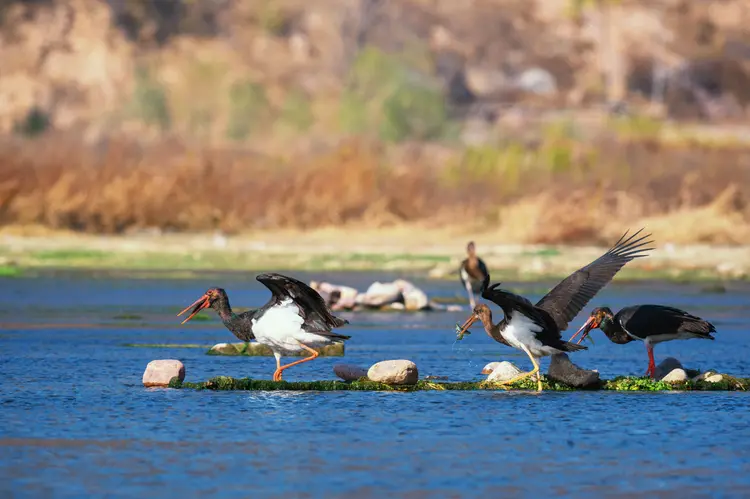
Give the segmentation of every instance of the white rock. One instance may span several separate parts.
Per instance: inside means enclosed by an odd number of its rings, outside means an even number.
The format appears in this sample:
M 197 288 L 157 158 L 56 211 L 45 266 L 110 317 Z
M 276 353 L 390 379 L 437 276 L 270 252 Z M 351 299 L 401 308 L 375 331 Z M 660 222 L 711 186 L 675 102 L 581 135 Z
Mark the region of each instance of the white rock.
M 723 379 L 723 375 L 719 374 L 712 374 L 714 375 L 707 376 L 705 379 L 706 382 L 715 383 L 721 382 Z
M 359 366 L 348 364 L 337 364 L 333 366 L 334 374 L 338 377 L 345 381 L 355 381 L 363 377 L 367 376 L 368 372 L 366 369 Z
M 706 381 L 708 377 L 712 377 L 711 376 L 716 374 L 716 372 L 714 371 L 709 370 L 696 376 L 691 380 L 694 381 Z
M 185 369 L 183 363 L 178 360 L 168 359 L 164 360 L 156 360 L 149 362 L 143 375 L 142 381 L 145 387 L 164 387 L 168 386 L 170 381 L 173 377 L 178 377 L 182 382 L 185 377 Z
M 671 382 L 679 382 L 686 381 L 688 378 L 687 374 L 684 370 L 680 368 L 676 368 L 670 372 L 665 376 L 660 381 Z
M 395 385 L 407 385 L 416 384 L 419 378 L 417 366 L 412 361 L 406 360 L 385 360 L 377 363 L 370 367 L 367 373 L 367 377 L 372 381 Z
M 482 369 L 481 374 L 491 374 L 493 370 L 497 368 L 501 363 L 502 362 L 490 362 Z
M 672 357 L 667 357 L 662 362 L 657 365 L 655 375 L 655 379 L 659 380 L 666 376 L 669 373 L 676 369 L 683 369 L 682 364 L 677 359 Z
M 523 371 L 510 362 L 504 361 L 497 364 L 487 378 L 487 381 L 500 382 L 506 381 L 511 379 L 519 375 Z
M 550 72 L 538 67 L 525 70 L 517 79 L 516 84 L 525 91 L 537 94 L 554 94 L 557 90 L 556 79 Z
M 234 344 L 228 343 L 220 343 L 211 347 L 209 353 L 220 355 L 237 355 L 240 353 L 237 349 Z

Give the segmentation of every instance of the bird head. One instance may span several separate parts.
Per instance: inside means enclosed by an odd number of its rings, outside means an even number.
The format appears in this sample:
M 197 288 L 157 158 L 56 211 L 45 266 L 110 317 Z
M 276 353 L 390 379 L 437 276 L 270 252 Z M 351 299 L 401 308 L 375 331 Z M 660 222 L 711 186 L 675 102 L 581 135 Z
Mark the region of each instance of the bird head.
M 197 300 L 177 314 L 178 317 L 192 308 L 191 314 L 182 322 L 182 324 L 186 323 L 202 310 L 210 307 L 217 310 L 228 304 L 228 298 L 224 289 L 220 288 L 210 288 Z
M 609 307 L 598 307 L 593 309 L 588 319 L 580 329 L 571 337 L 571 341 L 582 332 L 583 333 L 577 343 L 579 344 L 587 337 L 591 330 L 598 328 L 605 319 L 613 319 L 613 313 Z
M 470 241 L 467 246 L 467 254 L 470 256 L 474 256 L 475 254 L 475 245 L 473 241 Z
M 485 324 L 491 324 L 492 318 L 491 311 L 487 305 L 483 304 L 477 304 L 474 308 L 470 317 L 461 326 L 457 326 L 456 330 L 458 339 L 462 339 L 465 334 L 470 334 L 469 329 L 476 321 L 480 321 Z

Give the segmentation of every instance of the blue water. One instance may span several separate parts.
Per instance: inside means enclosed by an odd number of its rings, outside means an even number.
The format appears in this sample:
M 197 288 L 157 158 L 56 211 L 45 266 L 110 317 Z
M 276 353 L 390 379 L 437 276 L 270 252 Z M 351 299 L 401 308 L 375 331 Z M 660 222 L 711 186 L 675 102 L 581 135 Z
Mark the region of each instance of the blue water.
M 248 275 L 234 275 L 182 281 L 150 279 L 108 279 L 72 274 L 30 279 L 0 279 L 0 497 L 348 497 L 526 497 L 542 495 L 589 497 L 646 495 L 661 497 L 740 497 L 750 495 L 750 393 L 461 392 L 373 393 L 351 392 L 205 392 L 142 388 L 141 376 L 149 360 L 175 357 L 186 365 L 187 380 L 200 381 L 218 374 L 269 379 L 275 367 L 273 358 L 207 357 L 201 349 L 132 348 L 125 343 L 213 343 L 235 340 L 215 319 L 181 326 L 174 314 L 211 286 L 222 284 L 236 307 L 264 304 L 269 292 Z M 351 321 L 345 358 L 320 358 L 285 371 L 285 380 L 333 379 L 332 365 L 344 362 L 367 366 L 382 359 L 407 358 L 417 363 L 421 376 L 440 375 L 455 380 L 479 380 L 481 368 L 489 361 L 510 360 L 523 369 L 531 368 L 525 356 L 488 338 L 478 327 L 464 341 L 455 342 L 454 324 L 465 320 L 468 312 L 340 314 Z M 750 313 L 750 286 L 729 284 L 726 293 L 706 293 L 700 285 L 638 284 L 613 283 L 588 306 L 607 305 L 615 309 L 640 302 L 676 305 L 716 323 L 717 341 L 677 341 L 656 346 L 657 361 L 671 355 L 693 369 L 714 369 L 750 377 L 748 337 Z M 613 345 L 595 330 L 595 345 L 570 357 L 580 366 L 599 370 L 603 377 L 644 373 L 648 363 L 643 344 Z M 461 296 L 456 283 L 414 280 L 433 296 Z M 391 279 L 393 275 L 328 274 L 328 280 L 363 286 L 375 279 Z M 552 283 L 508 285 L 535 298 Z M 586 320 L 584 312 L 572 323 L 569 335 Z M 121 314 L 136 314 L 140 317 L 124 320 Z

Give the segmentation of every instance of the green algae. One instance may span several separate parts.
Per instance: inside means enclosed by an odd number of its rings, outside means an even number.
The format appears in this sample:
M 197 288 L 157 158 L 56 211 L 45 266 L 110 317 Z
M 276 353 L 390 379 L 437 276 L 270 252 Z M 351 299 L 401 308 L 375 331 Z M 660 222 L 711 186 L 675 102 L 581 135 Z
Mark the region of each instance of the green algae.
M 417 384 L 396 386 L 370 381 L 365 378 L 350 382 L 334 380 L 296 382 L 261 380 L 246 378 L 241 379 L 225 376 L 218 376 L 203 382 L 184 382 L 175 377 L 170 383 L 170 388 L 181 389 L 235 391 L 274 391 L 278 390 L 295 391 L 395 391 L 408 392 L 419 391 L 528 390 L 534 391 L 537 387 L 535 380 L 525 379 L 507 386 L 484 381 L 478 382 L 440 382 L 420 380 Z M 749 383 L 750 379 L 736 378 L 724 375 L 724 380 L 714 383 L 704 381 L 668 382 L 652 380 L 648 378 L 620 377 L 603 382 L 598 386 L 587 388 L 589 390 L 654 392 L 659 391 L 730 391 L 745 390 Z M 578 389 L 549 379 L 543 376 L 543 389 L 549 391 L 573 391 Z
M 273 353 L 268 346 L 254 342 L 249 343 L 234 343 L 226 344 L 226 348 L 219 350 L 214 350 L 215 346 L 210 348 L 206 353 L 207 355 L 228 356 L 249 356 L 256 357 L 260 356 L 264 357 L 273 356 Z M 317 348 L 315 349 L 321 357 L 340 357 L 345 355 L 345 346 L 342 342 Z M 301 351 L 291 355 L 285 355 L 291 357 L 306 357 L 310 355 L 307 351 Z

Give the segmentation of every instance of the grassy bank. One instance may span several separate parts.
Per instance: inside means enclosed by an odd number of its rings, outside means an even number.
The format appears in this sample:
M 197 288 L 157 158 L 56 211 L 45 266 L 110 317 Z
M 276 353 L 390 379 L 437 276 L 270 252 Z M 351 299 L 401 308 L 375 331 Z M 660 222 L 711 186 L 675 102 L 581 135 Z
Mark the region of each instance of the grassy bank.
M 501 232 L 471 232 L 462 227 L 437 229 L 414 225 L 375 230 L 355 230 L 357 237 L 353 240 L 352 229 L 343 228 L 306 231 L 267 231 L 216 239 L 212 234 L 172 235 L 92 236 L 68 233 L 32 233 L 6 230 L 0 233 L 0 274 L 6 276 L 32 275 L 36 272 L 57 269 L 88 269 L 175 278 L 193 277 L 200 272 L 245 271 L 250 273 L 274 270 L 322 272 L 331 271 L 394 271 L 421 274 L 440 279 L 455 279 L 466 241 L 476 240 L 480 254 L 491 268 L 494 279 L 519 281 L 561 277 L 590 262 L 605 250 L 604 246 L 507 245 Z M 654 279 L 691 281 L 744 279 L 750 272 L 750 251 L 742 247 L 658 245 L 650 257 L 633 261 L 618 274 L 619 279 Z

